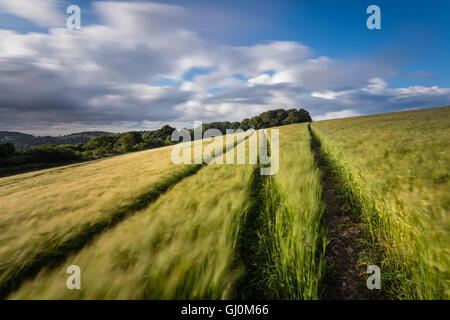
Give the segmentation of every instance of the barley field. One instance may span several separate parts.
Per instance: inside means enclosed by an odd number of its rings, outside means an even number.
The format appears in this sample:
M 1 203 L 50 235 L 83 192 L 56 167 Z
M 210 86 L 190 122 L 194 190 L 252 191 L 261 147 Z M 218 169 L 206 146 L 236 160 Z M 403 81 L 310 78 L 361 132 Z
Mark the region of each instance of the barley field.
M 322 159 L 336 182 L 335 196 L 344 204 L 336 214 L 351 217 L 363 230 L 362 236 L 351 240 L 363 244 L 358 256 L 358 266 L 378 265 L 382 273 L 382 288 L 377 295 L 365 288 L 366 274 L 357 274 L 358 290 L 365 290 L 363 296 L 379 299 L 449 299 L 449 191 L 448 170 L 450 162 L 448 147 L 450 124 L 450 107 L 296 124 L 237 134 L 222 140 L 210 139 L 186 144 L 193 160 L 195 145 L 211 156 L 185 164 L 175 165 L 170 158 L 179 145 L 131 153 L 99 160 L 0 178 L 0 294 L 6 299 L 287 299 L 314 300 L 327 298 L 328 273 L 337 268 L 326 258 L 335 236 L 323 218 L 330 201 L 323 196 L 329 180 L 328 173 L 319 167 L 318 159 Z M 269 159 L 279 155 L 277 169 L 273 175 L 261 175 L 262 169 L 275 164 L 261 164 L 261 154 L 253 154 L 255 162 L 250 161 L 250 152 L 265 132 L 269 139 Z M 82 273 L 80 290 L 68 290 L 66 268 L 71 265 L 79 266 Z M 236 150 L 245 150 L 245 163 L 237 162 Z M 279 140 L 271 134 L 279 130 Z M 343 230 L 354 225 L 342 225 Z
M 312 124 L 313 131 L 320 141 L 324 155 L 334 169 L 343 186 L 343 193 L 347 200 L 348 209 L 361 216 L 366 225 L 367 235 L 367 249 L 361 263 L 378 264 L 384 271 L 384 289 L 390 297 L 401 299 L 449 299 L 450 295 L 450 228 L 449 215 L 450 203 L 449 199 L 450 189 L 449 178 L 450 154 L 448 150 L 450 134 L 450 107 L 439 108 L 316 122 Z
M 320 282 L 322 278 L 324 267 L 325 234 L 321 225 L 323 206 L 321 199 L 321 192 L 320 177 L 310 147 L 310 136 L 306 124 L 295 124 L 277 128 L 280 132 L 279 145 L 280 167 L 277 173 L 263 180 L 260 187 L 261 191 L 261 208 L 258 219 L 263 232 L 259 231 L 260 237 L 253 242 L 261 245 L 254 255 L 263 258 L 260 264 L 265 267 L 258 268 L 259 276 L 262 280 L 260 284 L 266 292 L 259 298 L 282 299 L 320 299 Z
M 66 263 L 56 268 L 45 268 L 35 277 L 25 282 L 8 298 L 15 299 L 200 299 L 206 298 L 215 299 L 262 297 L 288 299 L 318 299 L 320 277 L 323 260 L 316 261 L 316 253 L 324 250 L 323 239 L 319 221 L 322 210 L 317 170 L 309 149 L 309 135 L 306 125 L 293 125 L 280 130 L 281 165 L 279 171 L 280 175 L 278 181 L 261 176 L 259 165 L 208 165 L 195 174 L 182 180 L 152 204 L 104 233 L 89 245 L 66 259 Z M 83 280 L 86 290 L 69 290 L 65 288 L 66 268 L 69 261 L 83 269 Z M 288 153 L 289 148 L 298 149 L 295 153 Z M 254 258 L 262 263 L 255 266 Z M 295 181 L 301 181 L 300 189 Z M 246 145 L 248 158 L 248 139 Z M 303 164 L 296 167 L 298 161 Z
M 225 165 L 211 164 L 190 177 L 186 178 L 161 197 L 153 204 L 98 238 L 93 244 L 67 259 L 72 264 L 78 265 L 82 270 L 86 290 L 78 290 L 70 291 L 65 288 L 65 266 L 53 271 L 44 271 L 31 281 L 26 282 L 11 298 L 64 299 L 205 299 L 227 299 L 232 294 L 233 284 L 243 271 L 234 261 L 234 252 L 238 240 L 240 224 L 248 210 L 249 182 L 255 170 L 255 165 Z
M 50 261 L 57 261 L 64 258 L 68 251 L 77 249 L 102 230 L 110 227 L 127 216 L 145 207 L 164 191 L 185 177 L 194 173 L 202 166 L 198 165 L 174 165 L 171 160 L 172 146 L 128 154 L 105 159 L 18 175 L 0 179 L 0 200 L 1 204 L 0 225 L 0 292 L 9 289 L 12 284 L 32 270 L 46 264 Z M 187 143 L 193 155 L 195 145 L 202 143 L 204 149 L 211 143 L 211 139 Z

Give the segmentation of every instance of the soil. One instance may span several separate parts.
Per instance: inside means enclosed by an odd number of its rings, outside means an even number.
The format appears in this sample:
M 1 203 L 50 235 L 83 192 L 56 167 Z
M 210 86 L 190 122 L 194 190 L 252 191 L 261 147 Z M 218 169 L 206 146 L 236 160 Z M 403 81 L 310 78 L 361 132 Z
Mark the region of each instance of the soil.
M 362 242 L 363 234 L 362 229 L 355 216 L 346 215 L 344 211 L 344 204 L 338 193 L 338 183 L 333 175 L 320 157 L 319 147 L 313 139 L 312 147 L 317 165 L 322 177 L 322 189 L 323 187 L 322 199 L 326 206 L 323 217 L 323 222 L 327 232 L 328 245 L 326 251 L 327 271 L 327 275 L 324 280 L 327 289 L 325 298 L 333 300 L 358 300 L 369 299 L 364 293 L 365 279 L 361 276 L 365 274 L 363 266 L 358 266 L 358 261 L 359 255 L 362 250 Z

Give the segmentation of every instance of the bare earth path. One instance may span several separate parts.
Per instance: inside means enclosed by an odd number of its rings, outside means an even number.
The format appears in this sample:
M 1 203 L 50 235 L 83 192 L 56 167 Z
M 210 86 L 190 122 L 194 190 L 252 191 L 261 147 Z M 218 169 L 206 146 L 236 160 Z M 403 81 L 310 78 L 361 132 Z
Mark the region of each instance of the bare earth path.
M 322 184 L 323 190 L 322 199 L 326 206 L 323 218 L 323 222 L 327 231 L 328 243 L 326 251 L 327 270 L 327 274 L 325 278 L 326 292 L 326 299 L 337 300 L 355 300 L 368 299 L 363 293 L 366 280 L 361 276 L 365 271 L 362 266 L 358 266 L 358 257 L 361 250 L 361 240 L 363 236 L 361 228 L 355 217 L 345 215 L 343 202 L 338 195 L 338 186 L 335 178 L 320 156 L 320 148 L 312 136 L 312 150 L 319 170 L 322 176 Z

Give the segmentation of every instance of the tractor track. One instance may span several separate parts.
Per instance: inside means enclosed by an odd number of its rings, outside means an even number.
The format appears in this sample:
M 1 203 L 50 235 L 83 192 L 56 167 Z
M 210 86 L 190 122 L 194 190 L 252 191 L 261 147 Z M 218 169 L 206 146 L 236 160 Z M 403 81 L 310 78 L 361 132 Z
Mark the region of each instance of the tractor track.
M 324 278 L 325 293 L 325 298 L 331 300 L 364 300 L 369 298 L 364 293 L 364 280 L 361 276 L 364 272 L 363 268 L 358 262 L 359 256 L 362 250 L 362 245 L 363 233 L 361 225 L 357 218 L 353 215 L 346 214 L 344 207 L 344 202 L 339 195 L 339 183 L 332 171 L 321 156 L 320 149 L 320 143 L 313 133 L 310 124 L 308 126 L 311 136 L 311 149 L 314 155 L 317 166 L 321 174 L 321 180 L 323 191 L 322 196 L 322 200 L 326 205 L 323 217 L 323 223 L 327 232 L 328 242 L 325 255 L 327 266 L 326 274 Z
M 121 207 L 115 212 L 111 214 L 106 218 L 95 223 L 87 223 L 82 227 L 80 232 L 62 242 L 55 241 L 58 245 L 50 243 L 47 245 L 50 250 L 37 253 L 31 262 L 17 266 L 10 266 L 0 271 L 9 273 L 2 280 L 0 284 L 0 299 L 4 299 L 21 285 L 25 280 L 33 278 L 44 268 L 54 269 L 62 265 L 70 255 L 80 251 L 102 234 L 139 211 L 147 207 L 165 193 L 185 178 L 195 174 L 207 164 L 204 162 L 201 164 L 189 166 L 187 169 L 166 177 L 160 181 L 155 183 L 149 191 L 136 198 L 132 204 Z M 250 135 L 242 139 L 238 139 L 231 145 L 224 146 L 220 153 L 213 156 L 213 158 L 222 156 L 225 153 L 248 139 Z

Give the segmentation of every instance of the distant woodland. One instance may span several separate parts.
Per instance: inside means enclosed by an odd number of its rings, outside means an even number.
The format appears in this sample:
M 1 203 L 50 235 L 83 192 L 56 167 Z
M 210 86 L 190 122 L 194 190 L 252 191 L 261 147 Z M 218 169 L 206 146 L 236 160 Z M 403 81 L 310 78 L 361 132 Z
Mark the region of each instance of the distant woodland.
M 175 128 L 166 125 L 156 130 L 140 132 L 134 131 L 115 134 L 99 131 L 78 133 L 56 137 L 37 137 L 23 133 L 0 131 L 0 175 L 38 169 L 62 164 L 97 159 L 109 156 L 170 145 L 176 143 L 171 141 L 171 136 Z M 240 122 L 215 122 L 202 124 L 202 132 L 211 128 L 219 129 L 224 135 L 227 129 L 241 129 L 245 131 L 251 128 L 256 129 L 261 129 L 285 125 L 312 121 L 309 112 L 304 109 L 292 109 L 288 110 L 278 109 L 261 113 L 260 115 L 245 119 Z M 194 129 L 188 129 L 193 140 Z

